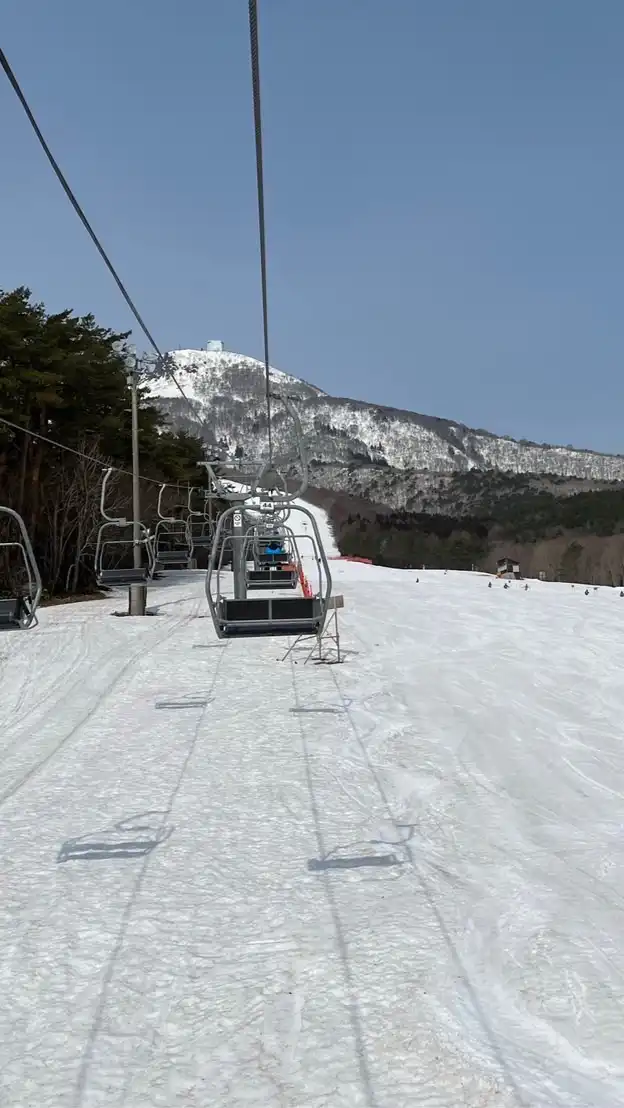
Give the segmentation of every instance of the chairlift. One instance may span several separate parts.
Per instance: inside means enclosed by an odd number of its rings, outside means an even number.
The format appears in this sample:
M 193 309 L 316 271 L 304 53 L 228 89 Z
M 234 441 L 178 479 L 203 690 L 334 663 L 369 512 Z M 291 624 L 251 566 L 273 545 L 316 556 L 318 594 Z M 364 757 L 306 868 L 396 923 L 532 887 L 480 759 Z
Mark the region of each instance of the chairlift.
M 104 521 L 98 530 L 95 554 L 95 571 L 98 585 L 120 585 L 145 584 L 152 579 L 155 568 L 155 561 L 153 541 L 148 530 L 142 522 L 138 523 L 139 538 L 138 544 L 145 559 L 140 567 L 119 566 L 106 566 L 105 562 L 111 548 L 123 558 L 120 548 L 125 548 L 126 556 L 129 546 L 133 551 L 136 543 L 134 535 L 135 522 L 124 517 L 111 517 L 106 510 L 106 491 L 109 478 L 115 467 L 111 467 L 105 472 L 102 483 L 100 501 L 100 511 Z M 110 532 L 127 530 L 132 529 L 132 537 L 108 538 Z
M 20 562 L 24 576 L 21 584 L 16 584 L 13 573 L 9 573 L 8 560 L 0 562 L 0 570 L 7 575 L 6 585 L 0 582 L 0 630 L 19 629 L 27 629 L 38 624 L 36 613 L 42 595 L 42 582 L 30 539 L 22 517 L 14 510 L 5 506 L 0 506 L 0 514 L 9 518 L 18 528 L 19 538 L 0 541 L 0 550 L 19 551 Z
M 303 495 L 308 483 L 308 466 L 299 416 L 288 397 L 279 396 L 294 422 L 302 470 L 301 480 L 297 492 L 288 492 L 286 480 L 274 468 L 270 460 L 264 463 L 248 492 L 222 514 L 218 523 L 206 579 L 206 594 L 216 633 L 219 638 L 288 635 L 322 635 L 330 606 L 332 585 L 331 573 L 316 520 L 311 511 L 296 501 Z M 255 516 L 259 529 L 265 528 L 264 536 L 283 538 L 285 525 L 293 513 L 311 526 L 299 534 L 293 525 L 289 530 L 297 558 L 296 571 L 302 590 L 291 596 L 274 596 L 267 587 L 268 596 L 247 598 L 247 532 L 245 516 L 250 523 Z M 316 587 L 312 588 L 304 575 L 296 544 L 301 541 L 311 543 L 317 575 Z M 232 573 L 225 573 L 224 552 L 228 546 L 232 553 Z
M 306 595 L 247 598 L 246 547 L 249 541 L 244 528 L 243 512 L 240 506 L 232 506 L 220 516 L 206 579 L 206 596 L 218 638 L 288 635 L 319 635 L 323 630 L 327 614 L 332 585 L 330 570 L 316 521 L 310 511 L 303 506 L 286 504 L 291 511 L 310 520 L 312 534 L 293 534 L 294 541 L 307 540 L 312 546 L 317 573 L 317 586 Z M 233 574 L 224 572 L 223 553 L 228 543 L 233 551 Z M 226 586 L 234 595 L 226 595 Z M 231 535 L 226 534 L 231 526 Z
M 256 525 L 246 534 L 247 556 L 253 558 L 254 568 L 259 569 L 274 567 L 279 567 L 290 560 L 290 544 L 285 541 L 284 528 L 278 529 L 274 527 L 267 529 Z
M 280 565 L 286 558 L 286 552 L 280 536 L 274 536 L 260 541 L 261 548 L 258 554 L 258 560 L 262 566 Z
M 295 536 L 291 528 L 281 528 L 282 534 L 271 533 L 270 537 L 265 536 L 256 528 L 247 537 L 248 551 L 246 562 L 250 562 L 249 551 L 252 556 L 253 568 L 247 568 L 246 573 L 247 588 L 251 590 L 290 589 L 296 588 L 299 577 L 297 567 L 301 562 Z
M 173 567 L 189 569 L 192 559 L 193 544 L 191 537 L 189 520 L 165 515 L 162 505 L 163 494 L 169 486 L 163 484 L 159 491 L 157 506 L 158 520 L 155 528 L 153 542 L 156 567 L 165 569 Z
M 211 549 L 214 537 L 214 523 L 212 515 L 212 502 L 214 495 L 211 489 L 207 489 L 201 486 L 191 486 L 188 491 L 187 512 L 187 522 L 191 547 L 191 558 L 196 549 Z M 194 494 L 201 494 L 205 500 L 201 512 L 192 507 Z

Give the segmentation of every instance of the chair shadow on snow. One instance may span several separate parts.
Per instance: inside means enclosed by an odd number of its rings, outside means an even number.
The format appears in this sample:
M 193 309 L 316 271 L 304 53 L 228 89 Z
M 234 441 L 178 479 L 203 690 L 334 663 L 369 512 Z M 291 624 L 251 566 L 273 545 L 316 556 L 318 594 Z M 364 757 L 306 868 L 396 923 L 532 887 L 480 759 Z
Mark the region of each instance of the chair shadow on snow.
M 324 872 L 330 870 L 371 868 L 384 868 L 403 865 L 404 861 L 393 852 L 380 854 L 373 853 L 348 854 L 344 852 L 357 847 L 367 847 L 379 845 L 394 845 L 378 840 L 370 840 L 336 846 L 319 858 L 308 859 L 307 869 L 312 872 Z
M 312 707 L 298 707 L 290 708 L 289 710 L 291 714 L 328 714 L 335 715 L 344 714 L 345 709 L 341 707 L 310 706 Z
M 349 711 L 353 704 L 352 698 L 343 698 L 343 703 L 339 705 L 334 705 L 314 704 L 290 707 L 289 713 L 295 715 L 318 714 L 343 715 Z
M 403 866 L 408 859 L 399 857 L 395 852 L 351 855 L 340 853 L 358 847 L 401 847 L 405 849 L 414 837 L 415 831 L 415 825 L 411 823 L 394 823 L 395 837 L 391 838 L 387 836 L 338 846 L 319 859 L 310 859 L 307 864 L 308 870 L 318 872 L 333 869 L 376 868 L 383 868 L 391 866 Z
M 72 860 L 96 860 L 144 857 L 169 838 L 173 832 L 174 827 L 165 823 L 168 812 L 150 811 L 128 817 L 110 827 L 70 839 L 63 843 L 57 856 L 57 864 Z
M 178 700 L 164 700 L 155 702 L 155 708 L 161 710 L 180 710 L 201 709 L 207 706 L 213 701 L 214 697 L 205 697 L 195 696 L 191 694 Z
M 327 857 L 308 860 L 307 865 L 308 870 L 314 872 L 321 872 L 334 869 L 377 868 L 382 868 L 392 866 L 400 866 L 404 864 L 396 855 L 391 854 L 385 855 L 371 855 Z

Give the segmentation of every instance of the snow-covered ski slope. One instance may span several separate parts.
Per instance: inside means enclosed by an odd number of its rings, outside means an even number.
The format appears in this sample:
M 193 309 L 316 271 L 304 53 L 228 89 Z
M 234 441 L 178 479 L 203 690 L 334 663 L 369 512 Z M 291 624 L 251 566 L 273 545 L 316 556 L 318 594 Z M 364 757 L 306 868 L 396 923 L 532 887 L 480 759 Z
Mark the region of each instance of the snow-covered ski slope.
M 344 594 L 342 667 L 305 664 L 302 652 L 281 663 L 282 640 L 219 643 L 207 615 L 201 573 L 179 574 L 149 592 L 153 619 L 114 619 L 125 598 L 43 610 L 39 629 L 0 639 L 0 940 L 0 1103 L 8 1108 L 371 1108 L 616 1107 L 624 1104 L 624 686 L 624 603 L 618 592 L 533 584 L 528 592 L 467 574 L 408 573 L 334 561 L 335 590 Z

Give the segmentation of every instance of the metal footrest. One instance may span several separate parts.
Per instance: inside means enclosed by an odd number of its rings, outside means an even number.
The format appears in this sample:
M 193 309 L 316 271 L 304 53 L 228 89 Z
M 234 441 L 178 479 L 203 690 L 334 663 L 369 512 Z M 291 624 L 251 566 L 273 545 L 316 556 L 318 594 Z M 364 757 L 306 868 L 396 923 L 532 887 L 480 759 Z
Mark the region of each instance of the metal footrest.
M 252 570 L 247 572 L 247 584 L 249 588 L 254 590 L 261 589 L 277 589 L 286 588 L 295 589 L 297 582 L 297 574 L 288 570 L 277 570 L 267 569 L 265 570 Z

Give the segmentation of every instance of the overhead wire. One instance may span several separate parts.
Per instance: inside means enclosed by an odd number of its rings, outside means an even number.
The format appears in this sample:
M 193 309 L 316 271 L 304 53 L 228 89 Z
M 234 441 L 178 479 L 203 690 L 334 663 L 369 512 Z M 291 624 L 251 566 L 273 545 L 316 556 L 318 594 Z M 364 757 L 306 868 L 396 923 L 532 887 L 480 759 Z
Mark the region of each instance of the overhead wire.
M 260 78 L 257 0 L 249 0 L 250 49 L 254 120 L 259 234 L 262 298 L 263 333 L 266 401 L 267 415 L 269 464 L 271 464 L 273 455 L 272 434 L 269 347 L 267 267 L 263 156 Z
M 0 415 L 0 423 L 1 423 L 30 437 L 41 441 L 93 463 L 105 470 L 109 468 L 108 464 L 101 459 L 69 446 L 42 434 L 33 431 L 5 418 Z M 141 480 L 154 484 L 162 486 L 163 482 L 143 475 L 139 475 Z M 114 468 L 116 472 L 132 477 L 132 472 L 115 466 Z
M 77 199 L 43 135 L 13 70 L 4 52 L 0 49 L 0 65 L 7 77 L 62 188 L 114 280 L 132 314 L 158 357 L 162 368 L 172 381 L 192 412 L 195 420 L 197 414 L 195 406 L 185 392 L 141 315 Z

